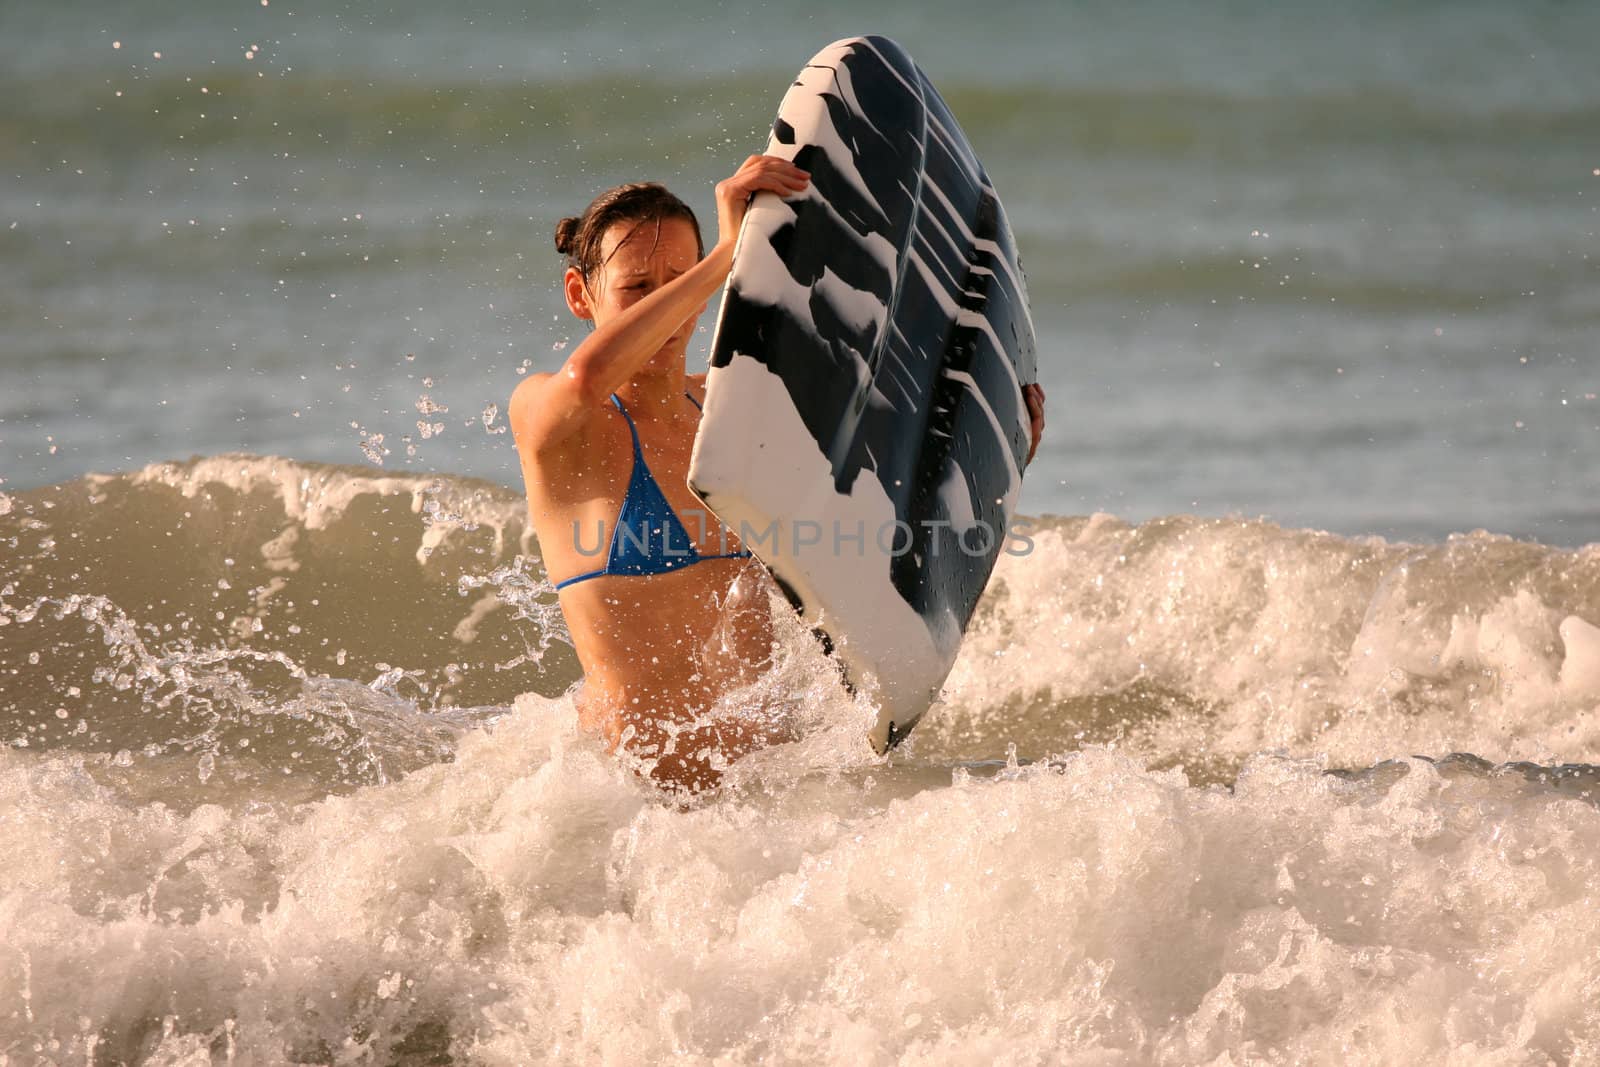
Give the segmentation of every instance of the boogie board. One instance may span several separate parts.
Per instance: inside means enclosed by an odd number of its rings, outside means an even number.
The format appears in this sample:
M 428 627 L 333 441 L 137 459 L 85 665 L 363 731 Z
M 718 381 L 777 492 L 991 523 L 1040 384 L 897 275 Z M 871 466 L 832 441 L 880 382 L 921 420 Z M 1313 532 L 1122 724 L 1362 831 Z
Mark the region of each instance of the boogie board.
M 1024 280 L 1004 209 L 943 99 L 905 51 L 885 37 L 839 40 L 806 64 L 781 102 L 767 150 L 810 171 L 811 184 L 799 197 L 758 194 L 743 222 L 713 341 L 704 409 L 690 464 L 689 486 L 771 571 L 804 619 L 829 643 L 852 685 L 875 696 L 881 712 L 871 740 L 881 753 L 898 742 L 938 697 L 980 595 L 1008 541 L 1029 442 L 1029 420 L 1021 387 L 1035 380 L 1035 350 Z

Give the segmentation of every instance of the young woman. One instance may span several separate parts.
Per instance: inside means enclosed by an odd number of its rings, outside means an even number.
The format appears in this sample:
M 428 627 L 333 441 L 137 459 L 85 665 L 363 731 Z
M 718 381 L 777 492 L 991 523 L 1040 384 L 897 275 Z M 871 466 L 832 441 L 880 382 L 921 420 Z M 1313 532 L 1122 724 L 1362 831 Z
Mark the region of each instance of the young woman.
M 563 288 L 570 311 L 595 327 L 556 373 L 529 374 L 512 396 L 509 413 L 527 489 L 532 525 L 586 677 L 578 701 L 583 724 L 642 762 L 661 783 L 695 790 L 716 783 L 721 765 L 773 738 L 758 716 L 711 712 L 719 697 L 755 679 L 770 660 L 772 637 L 764 592 L 765 573 L 731 533 L 717 525 L 687 489 L 687 470 L 704 394 L 704 375 L 686 373 L 686 347 L 698 318 L 729 273 L 735 241 L 751 196 L 761 191 L 787 196 L 804 192 L 810 177 L 790 161 L 754 155 L 717 187 L 718 241 L 707 253 L 691 209 L 654 182 L 623 185 L 600 195 L 581 216 L 560 221 L 555 246 L 567 259 Z M 1028 387 L 1034 449 L 1043 427 L 1043 390 Z

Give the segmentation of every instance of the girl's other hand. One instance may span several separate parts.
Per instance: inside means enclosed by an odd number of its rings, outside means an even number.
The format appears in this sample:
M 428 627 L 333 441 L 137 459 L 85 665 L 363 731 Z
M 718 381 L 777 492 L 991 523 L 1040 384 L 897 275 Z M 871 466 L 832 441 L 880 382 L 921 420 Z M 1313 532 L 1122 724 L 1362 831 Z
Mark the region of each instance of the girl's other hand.
M 1043 388 L 1035 382 L 1024 387 L 1023 392 L 1030 420 L 1030 448 L 1024 465 L 1030 464 L 1038 448 L 1044 429 L 1044 410 L 1045 398 Z

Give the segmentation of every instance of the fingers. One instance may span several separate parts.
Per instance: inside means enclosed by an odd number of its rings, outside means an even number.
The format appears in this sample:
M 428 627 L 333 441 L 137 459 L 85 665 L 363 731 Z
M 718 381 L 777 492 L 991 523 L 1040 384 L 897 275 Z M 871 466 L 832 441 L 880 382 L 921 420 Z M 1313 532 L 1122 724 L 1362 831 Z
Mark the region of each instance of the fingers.
M 809 184 L 810 174 L 791 162 L 776 156 L 751 156 L 725 184 L 730 195 L 750 196 L 757 192 L 768 191 L 784 195 L 801 191 Z
M 736 184 L 750 184 L 776 180 L 793 184 L 804 185 L 809 179 L 809 173 L 788 160 L 773 156 L 753 156 L 729 179 Z
M 797 166 L 791 161 L 775 155 L 752 155 L 746 159 L 735 174 L 749 170 L 772 169 L 795 171 L 803 174 L 807 173 Z
M 783 195 L 804 191 L 810 180 L 809 173 L 786 160 L 770 156 L 752 157 L 733 175 L 718 184 L 716 190 L 720 200 L 730 203 L 746 200 L 757 192 L 768 191 Z
M 719 234 L 722 240 L 735 240 L 751 198 L 757 193 L 770 192 L 782 197 L 802 193 L 809 183 L 810 174 L 790 161 L 777 156 L 760 155 L 749 157 L 734 174 L 716 186 L 719 221 Z
M 747 196 L 760 192 L 772 192 L 781 196 L 794 194 L 804 191 L 809 181 L 803 177 L 797 178 L 784 175 L 768 174 L 753 177 L 740 185 L 737 192 Z

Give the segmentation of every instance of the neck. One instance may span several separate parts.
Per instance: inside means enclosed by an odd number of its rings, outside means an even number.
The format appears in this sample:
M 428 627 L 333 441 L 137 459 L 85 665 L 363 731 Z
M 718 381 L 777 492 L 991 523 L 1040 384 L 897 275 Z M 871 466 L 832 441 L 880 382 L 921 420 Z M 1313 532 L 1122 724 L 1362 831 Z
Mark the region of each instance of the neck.
M 687 389 L 685 368 L 680 361 L 670 369 L 658 372 L 649 370 L 638 373 L 617 392 L 632 414 L 642 414 L 649 418 L 669 418 L 679 413 Z

